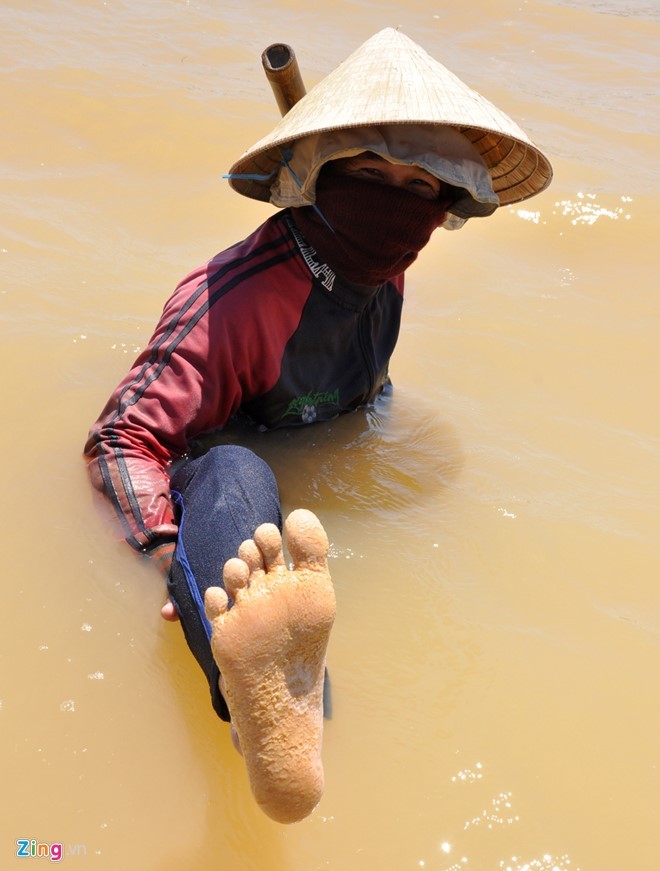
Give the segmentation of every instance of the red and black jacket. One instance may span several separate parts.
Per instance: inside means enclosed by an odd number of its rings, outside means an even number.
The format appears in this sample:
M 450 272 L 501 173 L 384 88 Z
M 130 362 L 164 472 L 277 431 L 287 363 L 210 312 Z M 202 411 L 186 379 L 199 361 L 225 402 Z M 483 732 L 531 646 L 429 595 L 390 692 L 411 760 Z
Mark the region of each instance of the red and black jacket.
M 123 522 L 128 543 L 142 552 L 176 540 L 177 530 L 169 494 L 168 464 L 186 453 L 192 440 L 223 427 L 240 412 L 246 413 L 264 430 L 329 419 L 375 399 L 387 379 L 388 363 L 398 337 L 403 297 L 403 274 L 377 287 L 356 286 L 344 280 L 321 261 L 301 235 L 287 210 L 274 215 L 242 242 L 227 249 L 184 280 L 169 299 L 152 338 L 111 397 L 89 435 L 85 449 L 94 485 L 110 498 Z

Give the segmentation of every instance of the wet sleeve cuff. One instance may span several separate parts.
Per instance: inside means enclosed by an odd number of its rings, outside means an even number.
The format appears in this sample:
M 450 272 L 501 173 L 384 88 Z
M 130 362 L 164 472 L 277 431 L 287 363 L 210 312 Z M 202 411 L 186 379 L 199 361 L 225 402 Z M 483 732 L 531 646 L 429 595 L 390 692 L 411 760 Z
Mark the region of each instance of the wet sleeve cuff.
M 171 565 L 176 547 L 176 541 L 167 541 L 158 544 L 147 549 L 146 553 L 150 558 L 154 564 L 159 570 L 165 579 L 169 577 Z

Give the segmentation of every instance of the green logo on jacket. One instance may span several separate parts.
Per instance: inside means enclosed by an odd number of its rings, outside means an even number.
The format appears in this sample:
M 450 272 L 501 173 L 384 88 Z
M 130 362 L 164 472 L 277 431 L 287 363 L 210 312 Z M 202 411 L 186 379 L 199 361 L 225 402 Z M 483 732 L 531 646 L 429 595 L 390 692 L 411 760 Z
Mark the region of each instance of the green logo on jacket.
M 283 417 L 292 416 L 301 416 L 303 423 L 312 423 L 317 419 L 319 406 L 330 406 L 339 407 L 339 390 L 337 389 L 331 392 L 310 392 L 302 396 L 296 397 L 290 401 L 289 405 Z

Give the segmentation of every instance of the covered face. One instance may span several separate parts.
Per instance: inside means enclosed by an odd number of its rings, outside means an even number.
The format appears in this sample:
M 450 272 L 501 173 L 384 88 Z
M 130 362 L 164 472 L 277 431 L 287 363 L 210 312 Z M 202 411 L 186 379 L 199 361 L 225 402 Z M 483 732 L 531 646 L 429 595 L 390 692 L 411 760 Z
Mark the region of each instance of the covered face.
M 306 206 L 316 202 L 316 185 L 321 169 L 332 161 L 343 160 L 367 153 L 376 155 L 393 164 L 406 165 L 418 168 L 451 188 L 452 196 L 447 209 L 448 214 L 443 226 L 448 229 L 457 229 L 470 217 L 491 215 L 499 204 L 487 167 L 476 149 L 466 137 L 454 128 L 417 124 L 389 124 L 376 127 L 359 127 L 328 131 L 303 137 L 283 150 L 282 163 L 270 190 L 270 201 L 281 208 Z

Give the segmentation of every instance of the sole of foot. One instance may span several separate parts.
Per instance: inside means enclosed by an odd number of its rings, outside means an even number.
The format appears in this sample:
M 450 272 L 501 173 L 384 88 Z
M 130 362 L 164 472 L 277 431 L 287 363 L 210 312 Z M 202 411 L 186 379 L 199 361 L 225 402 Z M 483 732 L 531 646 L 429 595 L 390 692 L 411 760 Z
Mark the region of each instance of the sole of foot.
M 238 557 L 227 561 L 223 574 L 224 589 L 217 587 L 208 588 L 205 599 L 207 616 L 212 626 L 212 650 L 223 679 L 221 684 L 246 765 L 251 788 L 258 805 L 272 819 L 287 824 L 308 817 L 322 797 L 324 781 L 321 753 L 323 726 L 323 687 L 327 645 L 337 606 L 327 563 L 328 539 L 317 517 L 302 508 L 289 515 L 285 524 L 285 537 L 293 567 L 286 568 L 281 533 L 273 524 L 264 524 L 239 548 Z

